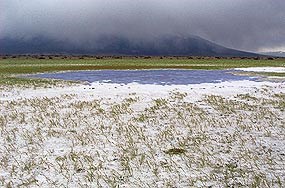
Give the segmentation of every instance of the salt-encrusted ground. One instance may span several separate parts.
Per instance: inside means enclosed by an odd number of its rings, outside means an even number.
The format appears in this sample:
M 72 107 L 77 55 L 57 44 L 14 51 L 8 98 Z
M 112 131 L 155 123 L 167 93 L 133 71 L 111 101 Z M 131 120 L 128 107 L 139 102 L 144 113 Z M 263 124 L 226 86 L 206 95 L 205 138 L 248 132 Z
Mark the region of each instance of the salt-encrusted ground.
M 238 70 L 252 72 L 270 72 L 281 73 L 285 73 L 285 68 L 283 67 L 251 67 L 247 68 L 235 68 L 235 70 Z
M 16 88 L 7 90 L 3 87 L 0 92 L 0 186 L 13 187 L 130 187 L 226 187 L 285 187 L 285 83 L 279 82 L 267 82 L 237 81 L 214 84 L 205 84 L 181 86 L 166 86 L 131 84 L 126 85 L 94 83 L 90 86 L 84 85 L 61 88 L 35 89 L 24 89 Z

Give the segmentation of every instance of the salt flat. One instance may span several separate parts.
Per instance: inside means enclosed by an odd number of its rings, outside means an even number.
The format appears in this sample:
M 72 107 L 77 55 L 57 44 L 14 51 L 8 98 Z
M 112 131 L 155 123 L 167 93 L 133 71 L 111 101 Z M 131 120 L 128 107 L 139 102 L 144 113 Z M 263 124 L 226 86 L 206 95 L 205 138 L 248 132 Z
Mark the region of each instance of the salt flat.
M 268 72 L 281 73 L 285 73 L 285 68 L 283 67 L 251 67 L 247 68 L 235 68 L 235 70 L 238 70 L 252 72 Z
M 187 85 L 165 85 L 141 84 L 133 83 L 127 84 L 123 84 L 103 83 L 95 82 L 89 85 L 81 85 L 64 87 L 50 88 L 37 89 L 23 88 L 17 88 L 5 90 L 2 90 L 0 97 L 1 100 L 12 100 L 19 99 L 32 98 L 53 97 L 60 96 L 66 94 L 75 94 L 80 96 L 78 98 L 87 100 L 90 96 L 94 96 L 102 98 L 110 98 L 110 97 L 114 100 L 119 97 L 125 97 L 132 93 L 136 93 L 137 95 L 149 97 L 163 97 L 167 96 L 170 92 L 176 90 L 182 92 L 187 92 L 188 96 L 187 98 L 191 101 L 199 100 L 205 95 L 213 94 L 227 96 L 238 94 L 247 93 L 253 93 L 259 88 L 266 87 L 270 87 L 274 88 L 274 91 L 279 92 L 284 91 L 283 89 L 284 83 L 280 82 L 259 81 L 259 82 L 244 80 L 243 81 L 239 81 L 216 83 L 191 84 Z

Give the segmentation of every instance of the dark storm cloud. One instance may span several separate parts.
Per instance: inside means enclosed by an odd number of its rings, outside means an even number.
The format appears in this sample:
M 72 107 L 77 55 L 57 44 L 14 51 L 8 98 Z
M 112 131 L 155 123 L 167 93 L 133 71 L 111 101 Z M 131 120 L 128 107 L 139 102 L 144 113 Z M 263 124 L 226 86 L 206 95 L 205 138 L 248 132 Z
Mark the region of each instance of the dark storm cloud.
M 69 40 L 81 44 L 86 44 L 102 34 L 119 34 L 130 38 L 143 39 L 149 39 L 165 34 L 185 36 L 193 35 L 197 35 L 229 47 L 253 51 L 263 48 L 272 48 L 285 46 L 285 0 L 175 0 L 177 1 L 169 0 L 0 0 L 0 38 L 7 37 L 13 37 L 30 38 L 36 36 L 44 36 L 59 39 Z

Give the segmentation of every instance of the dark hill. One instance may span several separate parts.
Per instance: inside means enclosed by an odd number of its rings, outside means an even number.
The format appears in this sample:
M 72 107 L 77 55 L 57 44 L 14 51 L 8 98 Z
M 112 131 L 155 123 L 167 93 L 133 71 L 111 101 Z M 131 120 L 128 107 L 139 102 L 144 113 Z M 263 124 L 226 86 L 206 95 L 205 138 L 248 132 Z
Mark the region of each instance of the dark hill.
M 64 41 L 59 41 L 41 37 L 37 37 L 29 40 L 5 38 L 0 39 L 0 54 L 63 54 L 61 53 L 70 54 L 81 54 L 104 55 L 152 55 L 154 56 L 159 55 L 172 56 L 170 55 L 183 56 L 220 56 L 225 57 L 229 56 L 246 57 L 258 56 L 258 54 L 251 53 L 227 48 L 196 36 L 186 37 L 170 36 L 162 37 L 151 40 L 137 40 L 133 41 L 123 37 L 113 36 L 102 36 L 96 40 L 87 42 L 84 46 L 77 45 Z

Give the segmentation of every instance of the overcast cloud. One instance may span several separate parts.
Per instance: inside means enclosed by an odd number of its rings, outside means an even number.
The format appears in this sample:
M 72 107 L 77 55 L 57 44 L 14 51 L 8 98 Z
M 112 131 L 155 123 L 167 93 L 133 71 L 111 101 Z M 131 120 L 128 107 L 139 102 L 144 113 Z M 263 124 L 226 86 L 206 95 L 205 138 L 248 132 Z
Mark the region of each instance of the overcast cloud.
M 148 39 L 167 34 L 184 36 L 197 35 L 228 47 L 245 50 L 254 51 L 262 49 L 274 49 L 285 46 L 285 0 L 0 0 L 0 38 L 7 37 L 12 37 L 29 38 L 37 36 L 44 36 L 62 40 L 69 40 L 73 42 L 84 44 L 86 41 L 90 41 L 103 34 L 119 34 L 131 38 Z

